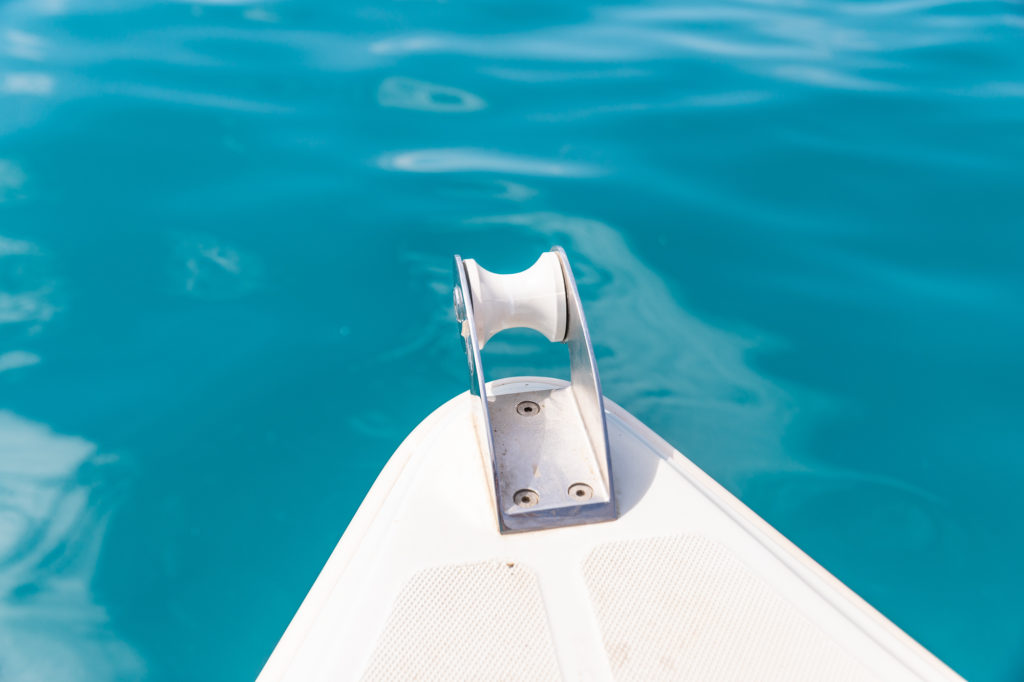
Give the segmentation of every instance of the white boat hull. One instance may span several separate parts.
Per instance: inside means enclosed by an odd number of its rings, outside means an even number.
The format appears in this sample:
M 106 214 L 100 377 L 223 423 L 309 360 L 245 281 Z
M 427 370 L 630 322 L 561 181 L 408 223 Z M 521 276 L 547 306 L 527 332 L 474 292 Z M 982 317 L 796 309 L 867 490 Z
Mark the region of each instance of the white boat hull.
M 398 449 L 377 480 L 259 677 L 259 682 L 364 680 L 954 680 L 960 677 L 838 581 L 672 447 L 620 407 L 604 399 L 619 515 L 615 521 L 501 535 L 479 439 L 479 399 L 466 393 L 448 402 L 423 421 Z M 562 387 L 558 380 L 523 378 L 493 382 L 514 391 L 526 381 Z

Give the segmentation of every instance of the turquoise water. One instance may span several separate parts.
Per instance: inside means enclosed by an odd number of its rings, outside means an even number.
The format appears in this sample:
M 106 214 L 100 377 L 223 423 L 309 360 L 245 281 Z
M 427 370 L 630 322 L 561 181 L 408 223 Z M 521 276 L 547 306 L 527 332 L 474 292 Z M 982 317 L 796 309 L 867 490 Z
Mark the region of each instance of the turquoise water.
M 458 251 L 497 271 L 519 271 L 553 243 L 565 246 L 577 272 L 608 396 L 634 412 L 908 632 L 972 680 L 1024 678 L 1024 397 L 1024 202 L 1024 5 L 1017 1 L 893 0 L 728 0 L 629 4 L 519 1 L 232 4 L 94 0 L 8 0 L 0 9 L 0 675 L 11 680 L 250 680 L 256 675 L 378 471 L 403 437 L 436 406 L 468 385 L 450 305 L 450 256 Z M 490 374 L 556 370 L 552 360 L 497 341 L 487 349 Z

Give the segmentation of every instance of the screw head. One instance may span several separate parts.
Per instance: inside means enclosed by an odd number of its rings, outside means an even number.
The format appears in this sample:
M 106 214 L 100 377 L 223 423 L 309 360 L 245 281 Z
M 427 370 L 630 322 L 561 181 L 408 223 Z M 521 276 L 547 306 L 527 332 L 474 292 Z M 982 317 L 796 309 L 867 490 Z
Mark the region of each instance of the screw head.
M 577 483 L 570 486 L 568 490 L 568 495 L 572 500 L 581 502 L 591 499 L 593 495 L 593 491 L 592 487 L 584 483 Z
M 539 404 L 533 401 L 526 400 L 518 403 L 516 406 L 516 410 L 519 415 L 526 416 L 534 416 L 540 413 L 540 408 Z
M 513 501 L 517 506 L 526 508 L 534 506 L 539 502 L 539 496 L 537 492 L 529 489 L 522 489 L 515 492 L 513 496 Z

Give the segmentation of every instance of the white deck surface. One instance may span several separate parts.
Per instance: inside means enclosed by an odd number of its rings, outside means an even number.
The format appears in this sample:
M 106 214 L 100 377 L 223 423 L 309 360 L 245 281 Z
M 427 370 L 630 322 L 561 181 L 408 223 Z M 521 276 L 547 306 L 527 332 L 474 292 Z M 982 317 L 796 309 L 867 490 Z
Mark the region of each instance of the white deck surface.
M 620 518 L 613 522 L 500 536 L 475 430 L 476 399 L 465 393 L 434 411 L 403 443 L 379 477 L 262 672 L 258 682 L 309 682 L 368 679 L 419 680 L 947 680 L 959 677 L 796 548 L 697 467 L 617 405 L 606 400 L 610 444 Z

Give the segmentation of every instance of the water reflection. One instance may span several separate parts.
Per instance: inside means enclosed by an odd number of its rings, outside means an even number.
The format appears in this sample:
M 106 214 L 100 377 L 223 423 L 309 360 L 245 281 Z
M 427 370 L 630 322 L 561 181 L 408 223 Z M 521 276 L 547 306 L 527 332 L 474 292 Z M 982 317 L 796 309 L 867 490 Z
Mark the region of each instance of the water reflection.
M 866 91 L 890 91 L 898 89 L 898 86 L 880 81 L 860 77 L 829 68 L 809 66 L 781 66 L 774 69 L 774 74 L 779 78 L 809 85 L 829 88 Z
M 462 113 L 476 111 L 485 108 L 486 104 L 483 99 L 472 93 L 452 87 L 430 83 L 402 77 L 391 77 L 383 81 L 378 90 L 378 101 L 381 106 L 444 113 Z
M 57 302 L 56 281 L 53 276 L 49 260 L 33 242 L 0 236 L 0 310 L 0 325 L 10 325 L 7 341 L 14 337 L 12 331 L 22 332 L 25 337 L 35 335 L 61 309 Z M 16 166 L 11 166 L 7 173 L 8 187 L 21 188 L 25 177 Z M 0 161 L 0 198 L 3 198 L 4 165 Z
M 21 197 L 21 191 L 26 181 L 26 177 L 20 166 L 11 160 L 0 159 L 0 203 L 16 198 Z M 7 240 L 0 242 L 2 246 Z
M 96 445 L 80 438 L 55 433 L 46 426 L 0 409 L 0 567 L 0 669 L 5 679 L 100 682 L 141 679 L 144 665 L 128 645 L 111 632 L 104 608 L 95 603 L 90 589 L 106 519 L 112 501 L 108 494 L 98 495 L 91 488 L 111 476 L 117 460 L 111 455 L 98 455 Z
M 132 83 L 111 83 L 103 86 L 101 91 L 105 94 L 130 97 L 159 102 L 164 102 L 203 109 L 215 109 L 262 114 L 274 114 L 285 113 L 290 109 L 271 102 L 259 101 L 208 92 L 183 90 Z
M 47 53 L 45 41 L 39 36 L 15 29 L 9 29 L 4 32 L 2 42 L 4 53 L 11 57 L 29 61 L 42 61 Z
M 631 79 L 649 76 L 650 72 L 644 69 L 628 68 L 594 69 L 595 70 L 579 69 L 568 70 L 564 69 L 538 68 L 516 68 L 505 66 L 489 66 L 482 69 L 483 73 L 504 80 L 528 83 L 538 83 L 573 82 L 593 80 L 603 81 L 609 79 Z
M 533 188 L 523 184 L 505 180 L 499 180 L 499 185 L 502 190 L 494 196 L 498 198 L 514 201 L 525 201 L 532 198 L 537 195 L 537 190 Z
M 97 603 L 91 589 L 107 519 L 117 504 L 110 485 L 120 477 L 119 457 L 99 451 L 96 445 L 83 438 L 64 435 L 7 409 L 0 408 L 0 675 L 6 680 L 44 680 L 58 682 L 107 682 L 142 679 L 144 663 L 111 627 L 105 607 Z M 55 300 L 58 287 L 49 255 L 31 241 L 0 236 L 0 321 L 5 345 L 17 339 L 32 344 L 60 309 Z M 29 350 L 0 348 L 0 378 L 6 390 L 30 379 L 43 358 Z M 25 177 L 13 164 L 6 169 L 7 186 L 21 187 Z M 13 393 L 3 392 L 4 403 L 9 403 Z
M 45 97 L 53 94 L 55 84 L 53 76 L 42 73 L 21 72 L 19 73 L 6 73 L 0 83 L 0 93 L 14 95 L 29 95 Z
M 531 157 L 484 149 L 462 148 L 428 149 L 398 152 L 385 155 L 378 159 L 378 164 L 382 169 L 418 173 L 457 173 L 474 172 L 503 173 L 541 177 L 591 177 L 601 174 L 601 169 L 589 164 Z
M 0 257 L 7 256 L 37 254 L 38 250 L 34 244 L 25 240 L 19 240 L 0 236 Z
M 46 288 L 37 290 L 14 293 L 0 291 L 0 323 L 45 322 L 51 319 L 57 308 L 48 300 L 53 290 Z
M 0 353 L 0 373 L 7 371 L 31 366 L 39 363 L 41 360 L 39 356 L 27 351 L 15 350 L 2 353 Z
M 191 235 L 180 237 L 173 251 L 170 266 L 170 277 L 175 283 L 176 290 L 195 298 L 220 301 L 242 297 L 259 289 L 263 281 L 263 267 L 259 258 L 211 235 Z
M 276 23 L 279 21 L 279 17 L 273 12 L 265 8 L 259 7 L 252 7 L 244 10 L 243 14 L 244 18 L 250 21 L 262 23 Z
M 571 109 L 554 113 L 535 114 L 530 116 L 530 120 L 542 122 L 561 123 L 600 117 L 613 117 L 624 114 L 650 112 L 659 113 L 690 110 L 746 107 L 764 102 L 774 97 L 768 91 L 742 91 L 722 92 L 703 94 L 696 94 L 677 99 L 660 102 L 623 102 L 582 109 Z

